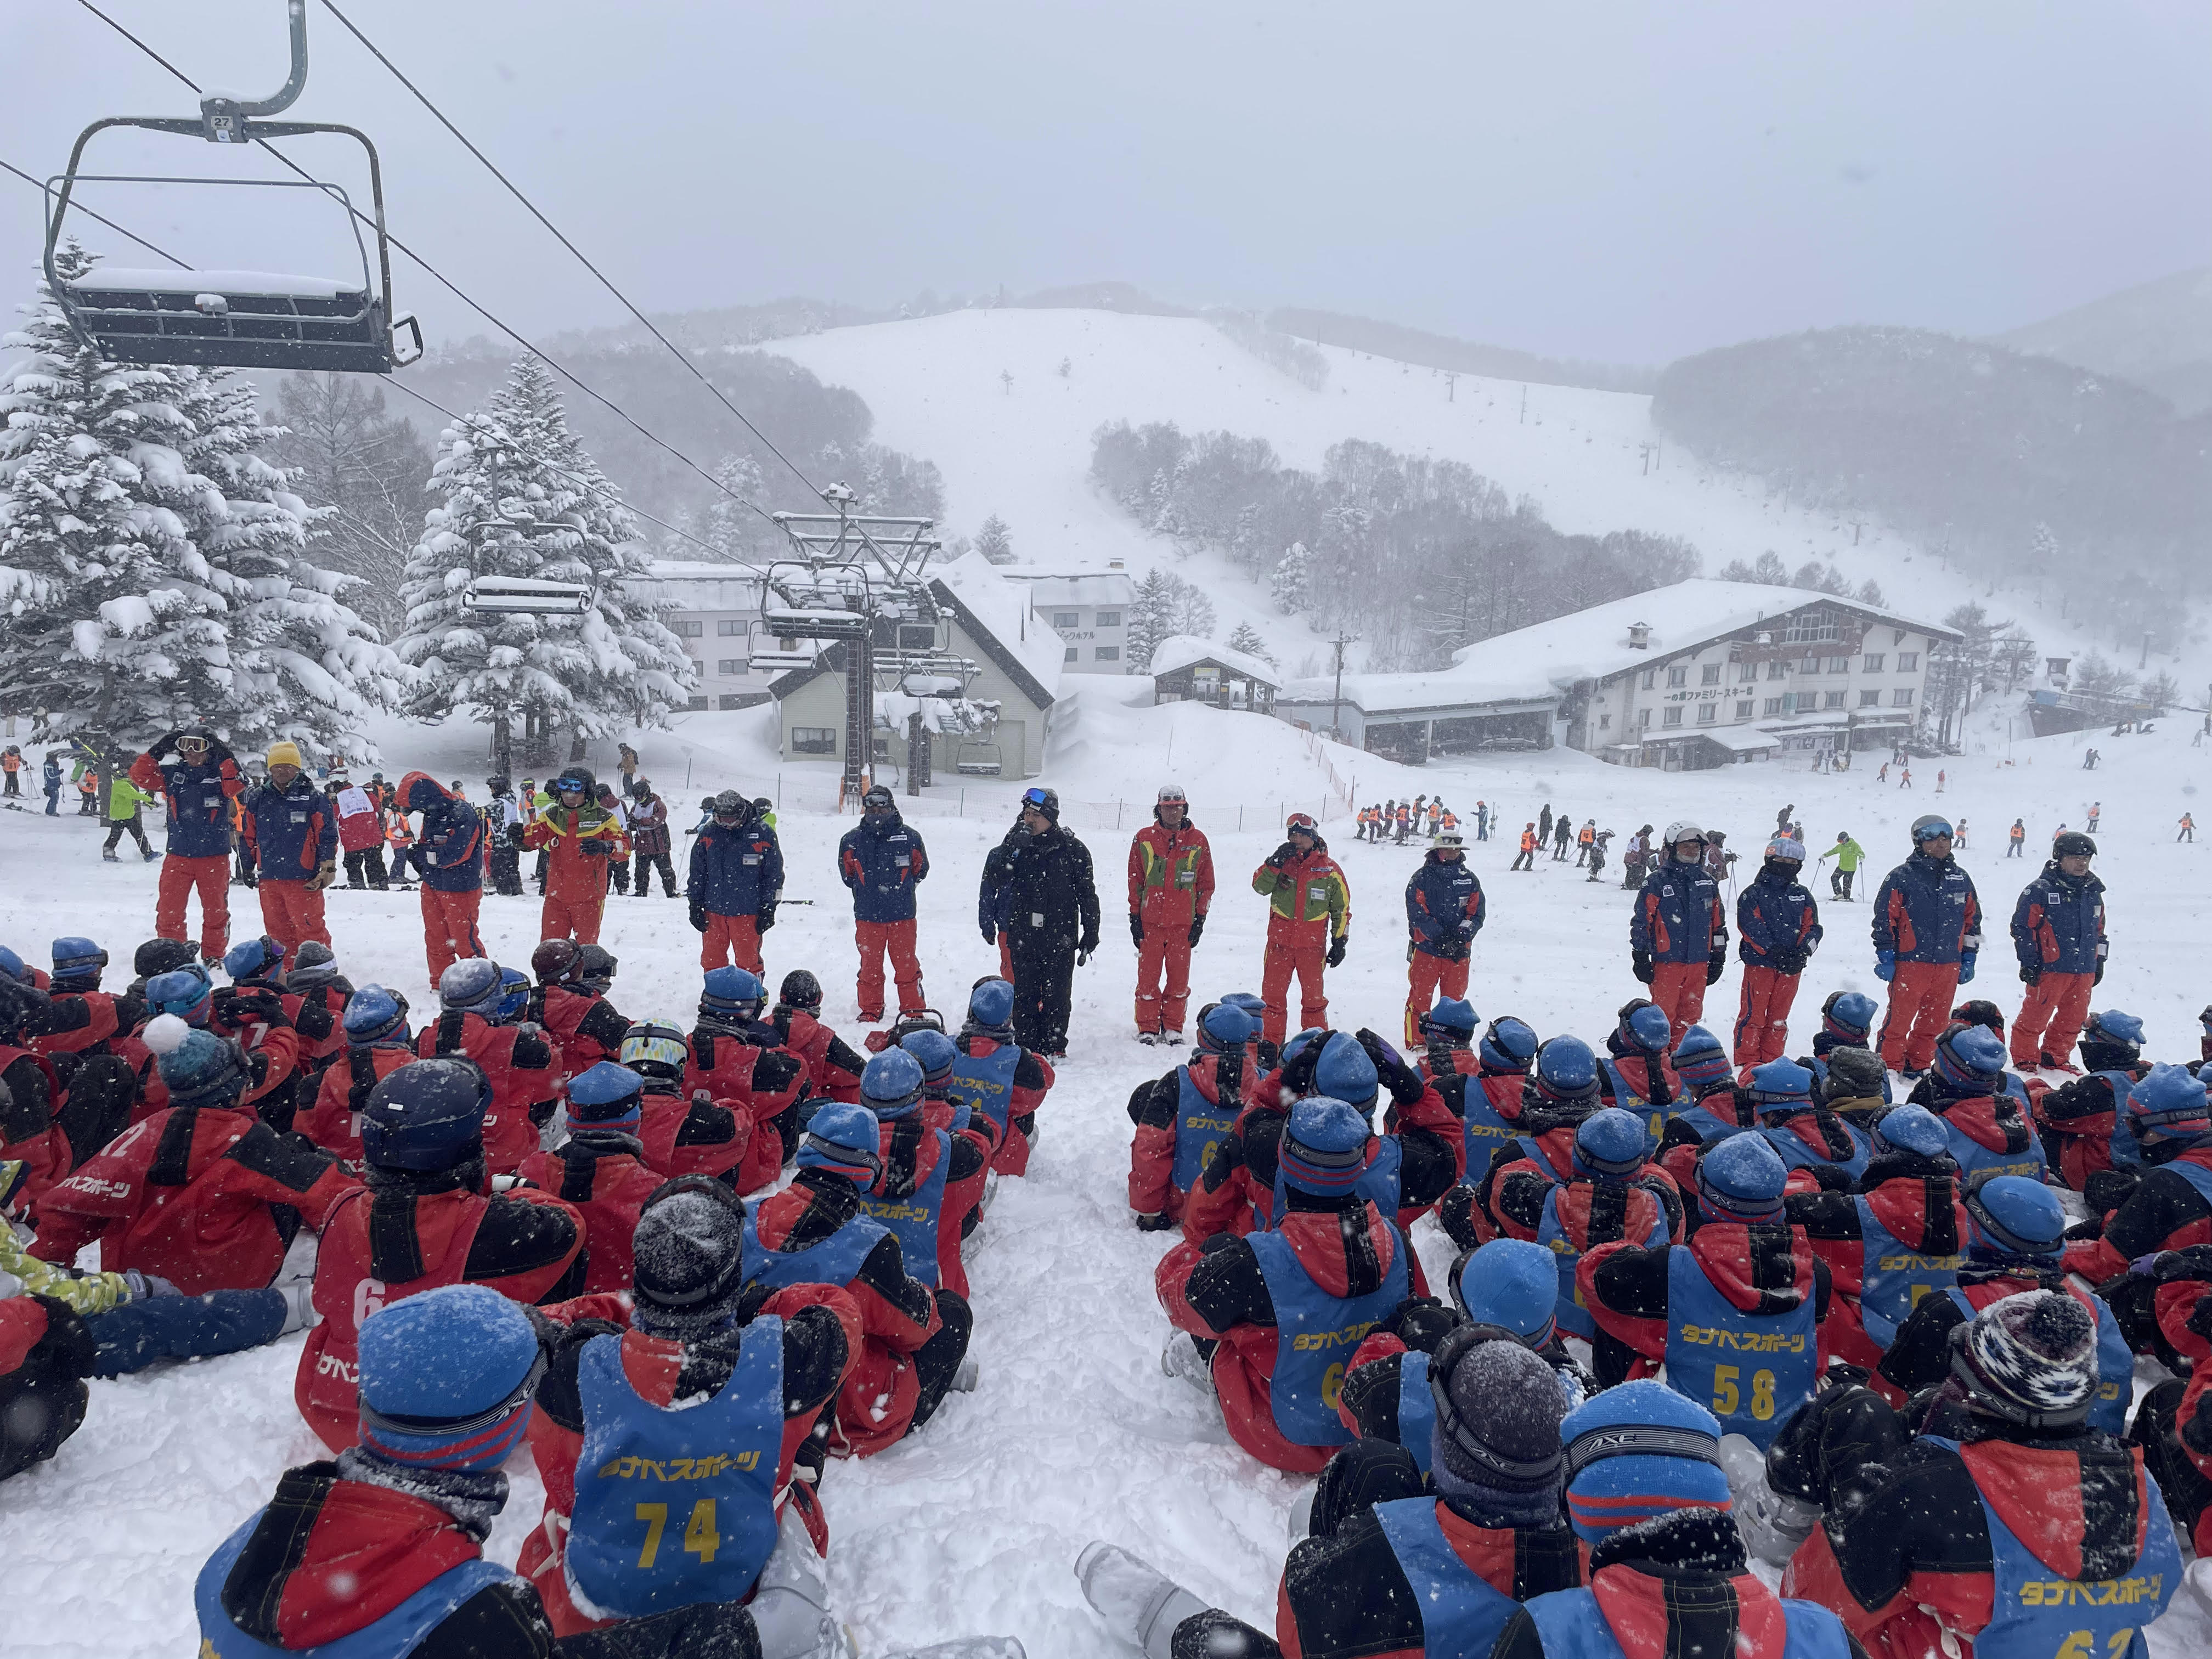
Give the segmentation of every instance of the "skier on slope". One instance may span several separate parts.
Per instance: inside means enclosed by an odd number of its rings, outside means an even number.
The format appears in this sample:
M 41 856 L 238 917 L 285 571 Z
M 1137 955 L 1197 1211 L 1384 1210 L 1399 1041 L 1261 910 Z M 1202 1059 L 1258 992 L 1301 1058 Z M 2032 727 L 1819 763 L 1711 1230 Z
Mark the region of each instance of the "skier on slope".
M 1168 784 L 1159 790 L 1152 823 L 1141 828 L 1132 840 L 1127 872 L 1130 927 L 1138 957 L 1135 1018 L 1139 1042 L 1183 1045 L 1191 953 L 1201 936 L 1216 882 L 1210 845 L 1204 833 L 1189 822 L 1187 795 L 1180 785 Z
M 246 785 L 232 751 L 204 727 L 197 726 L 165 734 L 132 763 L 129 778 L 139 789 L 164 794 L 167 813 L 167 850 L 161 872 L 155 931 L 160 937 L 185 940 L 187 899 L 197 888 L 201 908 L 201 956 L 210 965 L 221 959 L 228 945 L 228 888 L 230 872 L 231 805 Z
M 1659 864 L 1648 873 L 1632 914 L 1630 934 L 1633 974 L 1650 988 L 1651 998 L 1668 1015 L 1674 1041 L 1701 1017 L 1705 991 L 1725 970 L 1729 933 L 1717 882 L 1705 864 L 1707 834 L 1692 823 L 1678 822 L 1668 827 Z

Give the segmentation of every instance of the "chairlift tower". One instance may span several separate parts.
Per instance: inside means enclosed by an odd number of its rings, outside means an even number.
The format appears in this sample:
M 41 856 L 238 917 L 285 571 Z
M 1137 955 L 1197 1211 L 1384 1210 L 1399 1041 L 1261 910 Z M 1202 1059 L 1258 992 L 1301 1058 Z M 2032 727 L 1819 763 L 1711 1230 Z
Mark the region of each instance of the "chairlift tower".
M 930 592 L 924 568 L 942 546 L 931 518 L 859 515 L 857 493 L 839 482 L 821 491 L 827 514 L 773 514 L 790 544 L 787 556 L 772 562 L 763 574 L 762 617 L 750 660 L 758 667 L 803 666 L 831 644 L 843 647 L 846 715 L 840 806 L 864 793 L 872 776 L 875 696 L 878 691 L 905 690 L 916 696 L 945 696 L 944 680 L 955 680 L 963 696 L 979 666 L 950 650 L 950 622 Z

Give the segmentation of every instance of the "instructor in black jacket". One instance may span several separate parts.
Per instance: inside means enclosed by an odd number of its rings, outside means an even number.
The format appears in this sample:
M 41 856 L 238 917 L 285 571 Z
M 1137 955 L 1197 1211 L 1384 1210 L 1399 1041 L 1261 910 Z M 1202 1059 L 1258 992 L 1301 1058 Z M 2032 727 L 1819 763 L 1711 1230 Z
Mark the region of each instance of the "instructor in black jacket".
M 1003 892 L 1015 994 L 1012 1029 L 1019 1045 L 1056 1060 L 1065 1054 L 1073 967 L 1087 961 L 1098 946 L 1100 911 L 1089 849 L 1060 827 L 1058 796 L 1052 788 L 1033 787 L 1024 793 L 1021 828 L 1010 838 Z

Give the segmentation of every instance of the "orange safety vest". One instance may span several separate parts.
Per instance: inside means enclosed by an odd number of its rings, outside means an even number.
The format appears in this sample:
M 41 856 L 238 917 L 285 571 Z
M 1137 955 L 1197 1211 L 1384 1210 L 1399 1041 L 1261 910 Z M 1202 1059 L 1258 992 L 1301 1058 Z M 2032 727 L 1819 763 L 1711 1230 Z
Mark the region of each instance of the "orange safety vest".
M 1538 837 L 1533 830 L 1524 830 L 1520 839 L 1520 851 L 1524 852 L 1532 852 L 1538 849 L 1540 844 Z
M 1589 846 L 1595 839 L 1595 830 L 1593 826 L 1586 825 L 1580 830 L 1578 836 L 1578 845 Z

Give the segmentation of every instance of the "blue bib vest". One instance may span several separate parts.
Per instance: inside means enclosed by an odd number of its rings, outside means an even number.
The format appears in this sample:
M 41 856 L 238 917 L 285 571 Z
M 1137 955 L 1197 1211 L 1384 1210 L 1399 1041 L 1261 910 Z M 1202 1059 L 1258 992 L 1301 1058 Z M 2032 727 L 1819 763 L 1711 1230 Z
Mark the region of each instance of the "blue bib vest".
M 2098 1383 L 2087 1419 L 2089 1425 L 2118 1437 L 2124 1432 L 2126 1413 L 2131 1401 L 2134 1357 L 2105 1298 L 2092 1295 L 2097 1324 L 2096 1348 Z M 1966 1321 L 1974 1318 L 1977 1310 L 1964 1291 L 1954 1285 L 1946 1293 Z
M 780 1290 L 800 1283 L 823 1283 L 843 1288 L 858 1274 L 871 1252 L 890 1230 L 862 1214 L 846 1222 L 829 1237 L 799 1249 L 789 1250 L 769 1248 L 759 1240 L 754 1215 L 748 1215 L 743 1225 L 742 1255 L 744 1279 Z
M 1463 1138 L 1466 1154 L 1465 1166 L 1469 1181 L 1480 1180 L 1480 1172 L 1486 1170 L 1499 1145 L 1515 1138 L 1516 1130 L 1498 1113 L 1478 1075 L 1468 1075 L 1463 1092 Z
M 1631 1085 L 1613 1058 L 1601 1057 L 1598 1062 L 1611 1085 L 1613 1106 L 1632 1113 L 1644 1122 L 1646 1130 L 1645 1158 L 1656 1157 L 1668 1112 L 1666 1108 L 1654 1107 L 1635 1086 Z
M 566 1548 L 567 1571 L 593 1604 L 621 1617 L 635 1618 L 702 1603 L 738 1601 L 750 1593 L 776 1539 L 775 1500 L 783 1435 L 783 1322 L 764 1315 L 743 1329 L 738 1359 L 728 1382 L 711 1399 L 670 1410 L 653 1406 L 637 1395 L 623 1372 L 621 1337 L 603 1335 L 586 1343 L 578 1364 L 584 1438 L 576 1468 L 576 1503 Z
M 1023 1053 L 1013 1041 L 992 1039 L 998 1044 L 989 1054 L 978 1056 L 962 1052 L 956 1058 L 946 1091 L 949 1099 L 988 1116 L 997 1128 L 999 1140 L 1003 1143 L 1012 1116 L 1011 1107 L 1015 1076 Z
M 440 1575 L 374 1621 L 338 1640 L 301 1650 L 279 1648 L 240 1631 L 222 1606 L 221 1590 L 265 1510 L 249 1518 L 219 1547 L 203 1568 L 195 1584 L 194 1602 L 202 1636 L 201 1659 L 405 1659 L 438 1625 L 482 1589 L 516 1579 L 512 1571 L 481 1559 L 463 1563 Z
M 1781 1158 L 1786 1170 L 1823 1168 L 1843 1170 L 1855 1185 L 1864 1171 L 1870 1149 L 1855 1135 L 1850 1137 L 1852 1156 L 1840 1162 L 1825 1156 L 1795 1131 L 1785 1127 L 1763 1127 L 1754 1132 L 1766 1140 Z
M 1206 1099 L 1194 1080 L 1189 1065 L 1177 1070 L 1178 1097 L 1175 1150 L 1171 1181 L 1176 1190 L 1187 1194 L 1195 1187 L 1213 1147 L 1227 1138 L 1238 1114 L 1235 1104 L 1223 1105 Z
M 2197 1191 L 2209 1206 L 2212 1206 L 2212 1169 L 2178 1159 L 2162 1166 L 2185 1180 Z
M 1882 1224 L 1865 1196 L 1854 1197 L 1861 1224 L 1863 1286 L 1860 1301 L 1861 1322 L 1869 1338 L 1885 1352 L 1893 1341 L 1898 1330 L 1923 1296 L 1954 1285 L 1963 1255 L 1929 1255 L 1905 1244 Z
M 1430 1385 L 1429 1353 L 1410 1349 L 1401 1356 L 1398 1406 L 1399 1445 L 1413 1455 L 1425 1476 L 1431 1472 L 1432 1437 L 1435 1421 L 1435 1405 Z
M 1546 1659 L 1662 1659 L 1662 1650 L 1639 1647 L 1632 1655 L 1612 1632 L 1594 1591 L 1586 1588 L 1547 1593 L 1522 1604 L 1540 1633 Z M 1850 1659 L 1850 1641 L 1839 1619 L 1826 1609 L 1804 1601 L 1780 1599 L 1787 1623 L 1783 1659 Z M 1989 1659 L 1998 1659 L 1993 1649 Z
M 1386 1219 L 1395 1218 L 1399 1206 L 1403 1146 L 1395 1136 L 1371 1138 L 1374 1157 L 1354 1185 L 1354 1191 L 1364 1200 L 1372 1204 Z M 1269 1231 L 1285 1211 L 1286 1183 L 1279 1164 L 1273 1188 L 1255 1199 L 1253 1211 L 1256 1230 Z
M 2131 1124 L 2126 1108 L 2136 1080 L 2127 1072 L 2106 1070 L 2091 1074 L 2106 1080 L 2113 1100 L 2113 1127 L 2109 1144 L 2109 1159 L 2113 1167 L 2140 1167 L 2142 1163 L 2141 1146 Z
M 1676 1119 L 1689 1125 L 1697 1133 L 1700 1144 L 1715 1137 L 1748 1132 L 1732 1121 L 1723 1120 L 1706 1107 L 1699 1104 L 1685 1108 L 1674 1115 Z
M 1761 1316 L 1741 1312 L 1714 1286 L 1686 1245 L 1669 1251 L 1666 1378 L 1674 1389 L 1713 1412 L 1723 1433 L 1742 1433 L 1763 1452 L 1771 1446 L 1790 1419 L 1811 1398 L 1818 1374 L 1816 1327 L 1811 1297 L 1789 1313 Z
M 1437 1516 L 1437 1499 L 1423 1497 L 1378 1504 L 1371 1510 L 1421 1609 L 1424 1659 L 1485 1659 L 1520 1604 L 1499 1591 L 1466 1565 L 1451 1546 Z
M 1972 1176 L 1985 1172 L 2020 1176 L 2040 1182 L 2045 1179 L 2046 1165 L 2041 1143 L 2031 1123 L 2026 1147 L 2018 1153 L 1989 1150 L 1939 1113 L 1947 1137 L 1947 1151 L 1959 1164 L 1961 1189 Z
M 2179 1584 L 2182 1567 L 2177 1540 L 2155 1481 L 2143 1482 L 2148 1510 L 2142 1553 L 2125 1574 L 2116 1579 L 2089 1582 L 2063 1578 L 2028 1549 L 1978 1488 L 1992 1553 L 1992 1605 L 1990 1622 L 1975 1639 L 1976 1655 L 2001 1656 L 2081 1653 L 2095 1659 L 2144 1659 L 2148 1650 L 2142 1630 L 2161 1613 Z M 1921 1442 L 1960 1451 L 1958 1442 L 1930 1434 Z
M 1558 1215 L 1558 1203 L 1566 1187 L 1556 1185 L 1547 1194 L 1536 1231 L 1536 1241 L 1553 1253 L 1558 1282 L 1555 1318 L 1561 1330 L 1591 1340 L 1596 1334 L 1596 1323 L 1583 1301 L 1575 1274 L 1583 1252 L 1565 1230 Z M 1654 1199 L 1659 1214 L 1646 1238 L 1631 1241 L 1648 1249 L 1668 1243 L 1672 1229 L 1667 1210 Z
M 934 1290 L 939 1284 L 939 1231 L 951 1161 L 951 1138 L 947 1130 L 927 1130 L 925 1139 L 933 1140 L 938 1155 L 928 1176 L 913 1192 L 897 1200 L 887 1196 L 882 1177 L 862 1195 L 862 1208 L 867 1216 L 898 1237 L 908 1273 Z
M 1402 1238 L 1379 1288 L 1361 1297 L 1339 1297 L 1328 1294 L 1311 1279 L 1283 1235 L 1267 1231 L 1247 1237 L 1267 1285 L 1277 1318 L 1278 1347 L 1269 1391 L 1271 1413 L 1279 1430 L 1293 1443 L 1311 1447 L 1341 1445 L 1352 1438 L 1336 1413 L 1346 1363 L 1368 1333 L 1407 1298 L 1409 1281 Z

